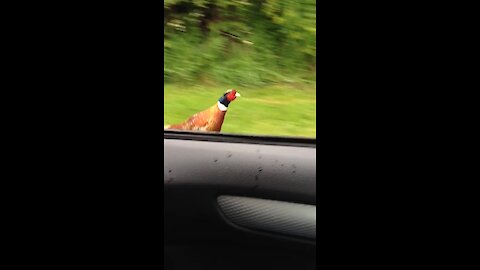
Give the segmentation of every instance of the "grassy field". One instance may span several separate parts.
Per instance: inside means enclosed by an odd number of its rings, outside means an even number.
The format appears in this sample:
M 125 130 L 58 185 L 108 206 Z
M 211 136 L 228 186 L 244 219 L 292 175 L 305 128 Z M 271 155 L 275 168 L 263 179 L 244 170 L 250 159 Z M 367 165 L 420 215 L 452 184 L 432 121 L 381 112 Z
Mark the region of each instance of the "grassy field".
M 230 104 L 222 129 L 223 133 L 287 136 L 316 137 L 316 90 L 314 85 L 298 87 L 282 85 L 257 88 L 235 88 L 242 96 Z M 170 84 L 164 86 L 164 125 L 182 122 L 195 113 L 214 105 L 227 89 L 227 87 L 207 86 L 184 87 Z

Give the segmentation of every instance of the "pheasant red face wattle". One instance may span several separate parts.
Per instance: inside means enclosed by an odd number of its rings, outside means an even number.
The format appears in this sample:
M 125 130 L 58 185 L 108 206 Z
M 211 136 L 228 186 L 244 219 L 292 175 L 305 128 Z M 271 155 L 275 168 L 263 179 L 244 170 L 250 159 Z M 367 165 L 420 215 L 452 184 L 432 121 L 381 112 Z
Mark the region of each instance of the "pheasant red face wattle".
M 232 101 L 236 99 L 238 97 L 240 97 L 240 95 L 237 91 L 233 89 L 233 90 L 228 93 L 227 96 L 226 95 L 228 101 Z

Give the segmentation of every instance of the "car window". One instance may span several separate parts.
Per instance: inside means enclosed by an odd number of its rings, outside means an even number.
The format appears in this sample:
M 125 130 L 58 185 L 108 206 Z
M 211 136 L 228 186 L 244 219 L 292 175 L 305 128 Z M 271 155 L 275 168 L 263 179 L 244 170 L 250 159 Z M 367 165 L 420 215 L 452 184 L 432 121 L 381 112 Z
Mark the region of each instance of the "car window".
M 164 3 L 164 129 L 187 130 L 197 132 L 217 132 L 233 134 L 316 137 L 316 2 L 312 0 L 307 1 L 279 0 L 251 1 L 247 0 L 235 1 L 204 0 L 206 1 L 183 1 L 171 0 Z

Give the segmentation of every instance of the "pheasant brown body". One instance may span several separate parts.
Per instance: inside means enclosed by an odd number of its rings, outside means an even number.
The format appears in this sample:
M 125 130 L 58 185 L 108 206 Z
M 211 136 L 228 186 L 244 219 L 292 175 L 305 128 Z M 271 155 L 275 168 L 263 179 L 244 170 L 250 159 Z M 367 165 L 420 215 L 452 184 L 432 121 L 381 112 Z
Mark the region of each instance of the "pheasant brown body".
M 166 129 L 187 130 L 196 131 L 220 132 L 223 124 L 229 103 L 234 100 L 241 95 L 235 91 L 237 90 L 228 90 L 220 99 L 216 104 L 205 110 L 195 114 L 182 123 L 178 124 L 169 125 L 164 127 Z
M 222 130 L 221 129 L 225 117 L 226 111 L 222 111 L 218 108 L 217 104 L 216 104 L 208 109 L 201 112 L 197 113 L 184 122 L 179 124 L 171 125 L 167 126 L 168 129 L 170 129 L 200 131 L 218 132 Z

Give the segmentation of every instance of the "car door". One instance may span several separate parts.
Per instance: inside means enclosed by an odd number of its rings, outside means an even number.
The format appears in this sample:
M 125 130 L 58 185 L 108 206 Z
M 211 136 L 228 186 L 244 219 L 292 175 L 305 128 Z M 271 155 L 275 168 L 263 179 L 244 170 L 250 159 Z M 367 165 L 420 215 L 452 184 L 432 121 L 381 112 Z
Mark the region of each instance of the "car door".
M 258 269 L 315 269 L 316 231 L 316 139 L 198 133 L 164 130 L 164 243 L 165 269 Z

